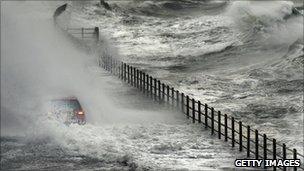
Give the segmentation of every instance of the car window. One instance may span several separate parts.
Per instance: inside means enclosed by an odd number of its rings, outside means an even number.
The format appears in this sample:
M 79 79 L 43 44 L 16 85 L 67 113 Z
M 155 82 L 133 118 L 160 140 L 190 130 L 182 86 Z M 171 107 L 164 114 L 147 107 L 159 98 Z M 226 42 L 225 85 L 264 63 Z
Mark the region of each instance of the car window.
M 79 110 L 81 109 L 79 102 L 76 100 L 53 100 L 52 102 L 52 106 L 53 110 L 58 111 L 58 110 L 60 111 L 64 111 Z

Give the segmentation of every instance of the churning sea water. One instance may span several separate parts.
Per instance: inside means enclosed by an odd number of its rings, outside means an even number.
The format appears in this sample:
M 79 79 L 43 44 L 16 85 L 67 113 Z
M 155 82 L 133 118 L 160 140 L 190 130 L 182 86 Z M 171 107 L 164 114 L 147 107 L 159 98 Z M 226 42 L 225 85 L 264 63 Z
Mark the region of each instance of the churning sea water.
M 161 108 L 114 79 L 95 65 L 95 60 L 83 54 L 66 55 L 75 49 L 66 43 L 51 48 L 55 43 L 68 41 L 55 36 L 46 38 L 53 43 L 32 43 L 32 37 L 41 37 L 43 28 L 50 27 L 52 13 L 58 4 L 49 2 L 5 2 L 1 11 L 2 16 L 1 35 L 25 34 L 29 35 L 13 39 L 9 36 L 1 37 L 1 41 L 8 42 L 0 56 L 13 56 L 17 59 L 12 61 L 2 57 L 1 66 L 1 92 L 8 92 L 1 95 L 1 114 L 2 118 L 1 125 L 1 168 L 6 169 L 37 170 L 41 169 L 88 170 L 184 170 L 210 170 L 233 169 L 234 158 L 243 157 L 226 144 L 213 138 L 198 125 L 191 125 L 183 117 Z M 303 150 L 303 16 L 291 15 L 294 3 L 290 1 L 193 1 L 108 1 L 112 10 L 106 10 L 96 2 L 71 2 L 68 8 L 67 24 L 76 27 L 99 27 L 104 41 L 108 44 L 108 53 L 143 70 L 178 89 L 244 122 L 299 151 Z M 58 122 L 32 106 L 49 96 L 63 93 L 75 94 L 81 98 L 88 111 L 88 124 L 84 126 L 72 125 L 68 127 Z M 25 80 L 9 67 L 17 66 L 26 71 L 22 76 L 26 78 L 34 74 L 39 67 L 31 65 L 39 62 L 39 58 L 32 58 L 33 55 L 45 56 L 49 65 L 43 65 L 46 71 L 39 75 L 40 83 L 33 78 Z M 24 31 L 29 23 L 34 25 L 47 24 L 42 28 L 37 28 L 34 33 Z M 9 11 L 30 11 L 20 19 Z M 20 50 L 28 53 L 18 54 L 10 48 L 9 44 L 13 44 Z M 10 30 L 14 24 L 20 22 L 23 29 Z M 16 89 L 27 94 L 18 96 L 11 95 Z M 17 60 L 19 56 L 28 61 L 27 66 Z M 58 33 L 50 30 L 50 36 Z M 29 100 L 29 96 L 35 96 L 34 100 Z M 43 79 L 50 76 L 53 80 Z M 34 93 L 38 88 L 40 93 Z M 114 110 L 117 105 L 121 107 Z

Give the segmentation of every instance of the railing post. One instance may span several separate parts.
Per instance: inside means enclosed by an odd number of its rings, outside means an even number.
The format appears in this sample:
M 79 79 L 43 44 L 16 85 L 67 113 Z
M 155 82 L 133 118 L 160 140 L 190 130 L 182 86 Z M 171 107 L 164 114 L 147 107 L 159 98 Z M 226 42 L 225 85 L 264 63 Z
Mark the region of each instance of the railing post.
M 232 147 L 235 147 L 235 129 L 234 125 L 235 125 L 234 117 L 232 117 L 231 120 L 231 135 L 232 133 L 231 137 L 232 135 L 231 139 L 232 143 Z
M 209 105 L 205 104 L 205 114 L 204 112 L 205 116 L 205 128 L 208 128 L 208 106 Z
M 172 100 L 171 103 L 172 107 L 174 107 L 174 97 L 175 99 L 174 94 L 175 91 L 173 87 L 172 86 L 171 91 Z
M 113 73 L 113 59 L 112 58 L 108 58 L 110 59 L 110 73 Z
M 134 66 L 133 68 L 133 85 L 136 89 L 137 87 L 137 70 Z
M 165 101 L 165 85 L 166 84 L 162 83 L 162 100 Z
M 295 149 L 293 149 L 293 159 L 296 160 L 297 158 L 297 150 Z M 297 166 L 295 166 L 294 169 L 294 171 L 297 171 Z
M 127 76 L 128 78 L 127 79 L 129 84 L 130 82 L 130 67 L 131 66 L 127 65 L 127 70 L 128 74 Z
M 145 87 L 146 85 L 145 90 L 147 91 L 145 91 L 147 96 L 149 96 L 149 75 L 147 74 L 145 74 L 145 85 L 146 83 Z
M 273 139 L 273 159 L 274 161 L 277 157 L 276 150 L 276 139 Z M 275 171 L 276 171 L 276 167 L 274 164 L 273 169 Z
M 157 81 L 154 77 L 154 99 L 156 102 L 157 98 Z
M 286 145 L 287 144 L 283 143 L 282 152 L 282 159 L 285 160 L 286 158 Z M 286 171 L 286 167 L 284 166 L 283 165 L 283 170 Z
M 105 59 L 105 67 L 104 65 L 105 70 L 109 71 L 108 70 L 108 56 L 106 56 Z
M 110 58 L 110 63 L 111 69 L 110 67 L 110 72 L 113 73 L 113 58 Z
M 259 130 L 255 130 L 255 159 L 258 159 L 259 157 L 259 138 L 258 135 L 259 137 L 258 131 Z
M 146 88 L 147 92 L 146 90 L 147 96 L 149 96 L 150 87 L 149 78 L 150 78 L 148 74 L 146 74 Z
M 267 138 L 266 134 L 263 134 L 263 160 L 266 160 L 267 158 Z M 266 168 L 265 162 L 264 164 L 264 168 Z
M 108 57 L 106 55 L 104 58 L 104 69 L 107 70 L 107 64 L 108 60 L 107 62 Z
M 146 89 L 146 76 L 145 72 L 142 72 L 142 90 L 145 95 Z
M 167 86 L 167 104 L 171 103 L 170 102 L 170 88 L 168 84 Z
M 193 97 L 192 100 L 192 122 L 195 123 L 195 101 Z
M 130 79 L 131 85 L 132 87 L 134 82 L 134 77 L 133 66 L 130 66 L 130 75 L 131 81 Z
M 124 79 L 124 82 L 126 82 L 127 78 L 127 68 L 125 62 L 123 65 L 124 70 L 123 68 L 124 72 L 123 70 L 124 74 L 124 77 L 123 75 Z
M 213 136 L 214 132 L 214 109 L 212 106 L 211 111 L 211 133 Z
M 250 157 L 250 127 L 251 126 L 247 125 L 247 157 Z
M 198 122 L 201 123 L 201 113 L 202 115 L 201 110 L 201 103 L 202 102 L 198 101 Z
M 120 79 L 124 80 L 123 79 L 123 62 L 121 62 L 120 65 Z
M 142 90 L 143 81 L 142 78 L 142 71 L 139 71 L 139 86 L 141 92 Z
M 84 39 L 84 28 L 81 28 L 81 32 L 82 40 Z
M 186 113 L 188 120 L 189 118 L 189 96 L 187 94 L 186 99 Z
M 228 125 L 227 118 L 227 114 L 224 114 L 224 120 L 225 130 L 224 131 L 225 141 L 228 141 Z
M 222 112 L 218 111 L 218 138 L 221 139 L 221 113 Z
M 176 90 L 176 105 L 179 110 L 179 102 L 180 104 L 179 99 L 179 92 L 180 91 Z
M 158 99 L 160 104 L 162 100 L 161 89 L 161 84 L 159 79 L 158 81 Z
M 111 73 L 114 73 L 114 69 L 113 71 L 114 66 L 114 62 L 113 58 L 109 58 L 111 59 Z
M 185 110 L 184 109 L 184 104 L 185 106 L 184 99 L 184 93 L 181 93 L 181 109 L 183 114 Z
M 153 82 L 152 84 L 153 79 L 151 75 L 150 78 L 150 82 L 149 80 L 150 86 L 150 95 L 153 100 Z
M 243 144 L 242 141 L 243 136 L 242 132 L 243 134 L 242 129 L 242 123 L 243 122 L 239 121 L 239 151 L 242 151 L 243 146 L 241 145 Z
M 96 40 L 97 43 L 99 40 L 99 27 L 95 27 L 94 29 Z
M 139 85 L 140 81 L 139 80 L 140 76 L 139 78 L 139 71 L 136 67 L 136 88 L 140 88 Z

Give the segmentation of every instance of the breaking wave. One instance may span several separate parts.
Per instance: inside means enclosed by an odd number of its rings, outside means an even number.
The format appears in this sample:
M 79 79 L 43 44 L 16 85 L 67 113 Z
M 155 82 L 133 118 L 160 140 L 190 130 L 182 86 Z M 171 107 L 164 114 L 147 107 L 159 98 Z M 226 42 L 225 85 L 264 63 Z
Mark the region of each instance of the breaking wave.
M 294 3 L 290 1 L 275 1 L 277 2 L 269 1 L 256 2 L 254 1 L 236 1 L 230 4 L 227 10 L 227 14 L 231 16 L 236 24 L 235 25 L 236 28 L 246 33 L 246 38 L 258 37 L 260 42 L 267 40 L 270 40 L 272 44 L 282 43 L 290 45 L 299 39 L 303 40 L 303 16 L 297 16 L 293 14 Z M 292 32 L 292 35 L 288 34 Z

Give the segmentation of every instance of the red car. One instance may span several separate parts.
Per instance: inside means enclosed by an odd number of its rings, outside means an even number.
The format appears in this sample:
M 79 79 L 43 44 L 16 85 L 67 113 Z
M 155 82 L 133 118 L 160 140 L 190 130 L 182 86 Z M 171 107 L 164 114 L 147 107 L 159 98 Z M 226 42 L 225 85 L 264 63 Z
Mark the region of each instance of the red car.
M 65 98 L 55 99 L 51 100 L 52 109 L 52 113 L 55 113 L 57 118 L 63 120 L 64 123 L 66 124 L 77 123 L 81 125 L 85 124 L 86 122 L 86 120 L 85 113 L 76 97 L 67 97 L 69 98 Z

